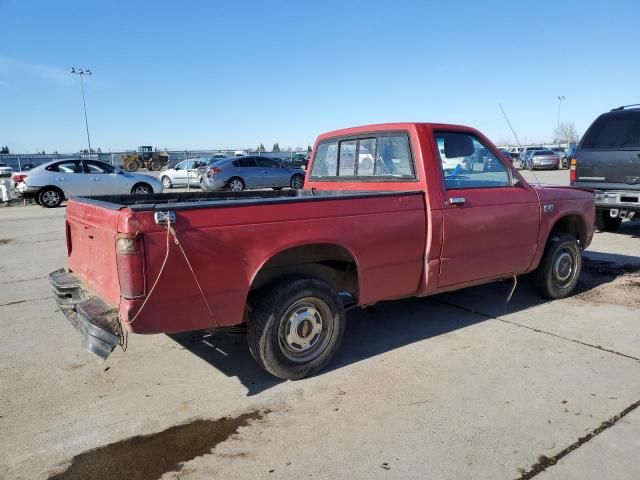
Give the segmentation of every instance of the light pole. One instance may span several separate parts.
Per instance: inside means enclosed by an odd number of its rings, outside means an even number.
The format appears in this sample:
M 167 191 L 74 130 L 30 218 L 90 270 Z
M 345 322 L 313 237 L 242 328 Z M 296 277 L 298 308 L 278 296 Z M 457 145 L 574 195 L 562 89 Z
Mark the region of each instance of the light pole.
M 91 158 L 91 147 L 89 131 L 87 116 L 86 104 L 83 83 L 83 75 L 92 75 L 91 70 L 87 69 L 78 69 L 72 68 L 70 71 L 71 74 L 75 74 L 79 76 L 80 80 L 82 96 L 83 105 L 85 122 L 88 145 L 89 158 Z
M 561 102 L 567 98 L 564 96 L 557 96 L 558 104 L 558 115 L 557 126 L 558 130 L 560 126 L 560 116 Z

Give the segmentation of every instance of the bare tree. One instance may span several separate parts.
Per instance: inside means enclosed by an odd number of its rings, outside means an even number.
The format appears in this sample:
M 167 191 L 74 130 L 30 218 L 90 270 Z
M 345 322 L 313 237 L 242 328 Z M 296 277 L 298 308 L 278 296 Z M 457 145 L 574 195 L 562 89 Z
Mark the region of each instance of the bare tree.
M 556 142 L 567 143 L 577 143 L 579 139 L 579 135 L 574 122 L 561 122 L 558 127 L 555 131 L 554 134 Z

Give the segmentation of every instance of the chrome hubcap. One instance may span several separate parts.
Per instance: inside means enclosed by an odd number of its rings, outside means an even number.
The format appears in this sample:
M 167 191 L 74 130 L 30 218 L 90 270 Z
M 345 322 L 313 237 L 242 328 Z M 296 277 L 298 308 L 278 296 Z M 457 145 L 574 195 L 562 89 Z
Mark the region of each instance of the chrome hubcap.
M 239 180 L 235 180 L 230 183 L 230 190 L 235 192 L 240 191 L 243 189 L 242 183 Z
M 561 250 L 556 256 L 553 262 L 553 274 L 554 280 L 559 286 L 563 287 L 570 283 L 573 279 L 573 275 L 575 270 L 575 264 L 573 256 L 567 250 Z
M 148 187 L 144 186 L 138 186 L 134 191 L 135 194 L 146 194 L 150 193 Z
M 292 182 L 294 190 L 295 189 L 301 189 L 303 185 L 303 180 L 299 177 L 295 177 Z
M 307 297 L 297 301 L 287 310 L 281 321 L 279 331 L 279 340 L 282 353 L 289 359 L 296 362 L 307 362 L 317 357 L 326 347 L 330 340 L 333 328 L 332 322 L 328 321 L 330 317 L 330 310 L 324 301 L 314 297 Z
M 170 188 L 171 186 L 171 181 L 167 178 L 165 177 L 163 180 L 163 187 L 166 188 Z
M 42 201 L 47 205 L 54 205 L 59 202 L 60 198 L 59 194 L 57 192 L 53 191 L 48 191 L 44 193 L 42 197 Z

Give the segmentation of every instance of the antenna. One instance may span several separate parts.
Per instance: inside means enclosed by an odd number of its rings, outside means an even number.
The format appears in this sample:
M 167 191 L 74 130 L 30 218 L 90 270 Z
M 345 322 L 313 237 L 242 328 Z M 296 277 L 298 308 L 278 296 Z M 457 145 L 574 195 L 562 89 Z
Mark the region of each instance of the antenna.
M 522 149 L 522 145 L 518 138 L 516 133 L 509 120 L 500 102 L 498 102 L 499 107 L 504 115 L 505 119 L 511 130 L 520 148 Z M 533 175 L 539 187 L 540 185 L 541 187 L 541 183 L 540 181 L 535 173 L 535 170 L 532 168 L 531 172 Z

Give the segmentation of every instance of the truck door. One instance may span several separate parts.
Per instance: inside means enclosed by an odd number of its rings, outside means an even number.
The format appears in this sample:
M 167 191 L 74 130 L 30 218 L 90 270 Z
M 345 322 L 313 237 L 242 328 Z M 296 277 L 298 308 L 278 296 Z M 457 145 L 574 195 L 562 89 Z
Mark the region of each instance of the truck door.
M 530 186 L 515 182 L 511 170 L 500 157 L 470 133 L 438 131 L 436 135 L 436 143 L 440 148 L 441 165 L 449 165 L 448 158 L 461 159 L 454 169 L 442 168 L 444 189 L 443 224 L 443 242 L 438 286 L 444 286 L 458 284 L 482 279 L 523 272 L 530 264 L 536 252 L 539 226 L 540 208 L 536 194 Z

